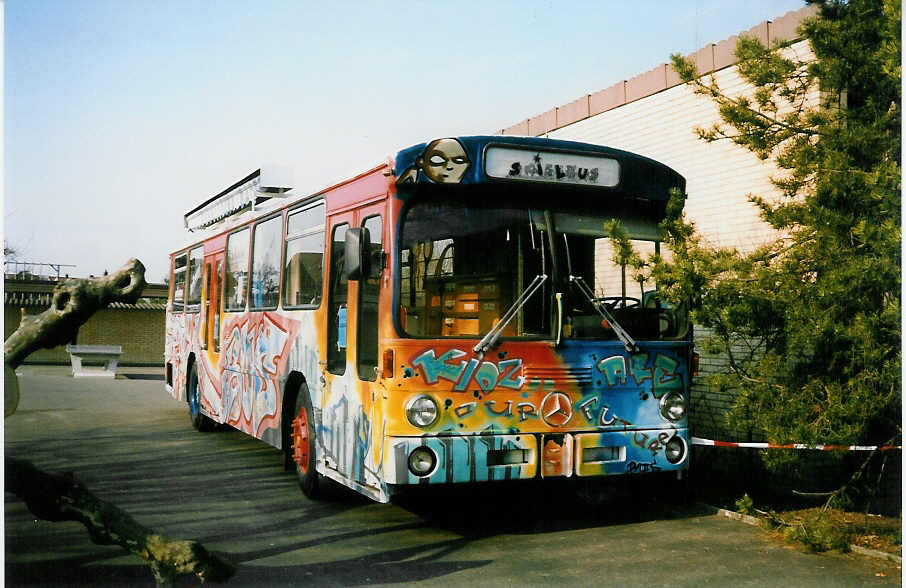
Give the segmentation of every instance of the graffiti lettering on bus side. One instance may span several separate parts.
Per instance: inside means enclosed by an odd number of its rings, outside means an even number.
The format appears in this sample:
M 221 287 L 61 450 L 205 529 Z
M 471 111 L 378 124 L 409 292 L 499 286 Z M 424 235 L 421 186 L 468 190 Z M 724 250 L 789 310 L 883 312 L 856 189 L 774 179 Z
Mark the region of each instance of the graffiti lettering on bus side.
M 224 326 L 225 335 L 221 356 L 222 374 L 221 388 L 228 423 L 256 436 L 262 435 L 264 430 L 276 426 L 280 404 L 279 376 L 285 371 L 290 347 L 297 331 L 299 323 L 271 313 L 244 315 L 237 320 Z
M 632 442 L 637 446 L 644 449 L 648 449 L 655 458 L 670 439 L 675 435 L 675 431 L 671 432 L 662 432 L 658 434 L 656 438 L 649 437 L 647 432 L 637 431 L 632 434 Z
M 626 474 L 634 474 L 655 473 L 661 470 L 660 465 L 659 467 L 654 460 L 649 463 L 632 461 L 628 462 L 626 468 Z
M 520 423 L 531 417 L 537 418 L 539 412 L 533 403 L 529 402 L 522 402 L 516 403 L 515 408 L 512 400 L 508 400 L 498 408 L 494 400 L 484 402 L 484 407 L 487 413 L 493 417 L 505 417 L 510 418 L 517 414 Z M 478 402 L 471 401 L 461 404 L 454 408 L 454 413 L 458 419 L 464 419 L 474 413 L 478 407 Z
M 598 411 L 598 405 L 601 399 L 597 396 L 592 396 L 578 403 L 576 407 L 589 424 L 604 426 L 618 426 L 627 427 L 632 426 L 631 422 L 620 417 L 612 411 L 611 407 L 605 404 Z
M 651 354 L 643 353 L 627 357 L 623 355 L 615 355 L 601 359 L 596 363 L 597 370 L 603 374 L 608 387 L 627 384 L 627 377 L 631 375 L 636 385 L 642 387 L 644 383 L 650 380 L 652 393 L 658 400 L 666 392 L 681 385 L 680 375 L 677 371 L 681 364 L 676 359 L 660 353 L 654 354 L 653 360 Z M 647 399 L 647 392 L 643 387 L 639 392 L 643 400 Z
M 497 387 L 519 390 L 524 384 L 524 379 L 520 374 L 523 363 L 521 358 L 506 359 L 499 362 L 481 361 L 475 358 L 457 361 L 466 356 L 467 352 L 453 348 L 437 357 L 434 349 L 428 349 L 411 360 L 412 366 L 420 369 L 423 377 L 428 384 L 435 384 L 441 379 L 454 383 L 453 391 L 464 392 L 473 380 L 483 392 L 487 392 Z

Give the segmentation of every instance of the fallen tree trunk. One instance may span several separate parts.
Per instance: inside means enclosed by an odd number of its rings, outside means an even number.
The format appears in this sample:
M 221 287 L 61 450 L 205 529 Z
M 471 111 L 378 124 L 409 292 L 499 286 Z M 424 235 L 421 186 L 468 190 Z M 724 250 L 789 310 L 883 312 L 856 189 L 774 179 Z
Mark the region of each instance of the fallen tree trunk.
M 96 496 L 70 475 L 51 474 L 40 471 L 30 462 L 9 457 L 5 458 L 5 478 L 6 490 L 21 498 L 36 517 L 50 521 L 78 521 L 86 527 L 93 542 L 102 545 L 119 545 L 149 562 L 158 586 L 170 585 L 176 575 L 193 574 L 201 581 L 225 581 L 235 572 L 232 565 L 207 551 L 199 542 L 167 538 L 140 524 L 127 513 Z
M 201 581 L 223 581 L 232 576 L 235 570 L 232 564 L 208 552 L 199 542 L 167 538 L 140 524 L 126 512 L 96 496 L 70 475 L 44 473 L 27 461 L 5 457 L 5 488 L 23 500 L 34 516 L 49 521 L 78 521 L 86 527 L 94 544 L 118 545 L 148 561 L 158 586 L 170 586 L 177 575 L 193 574 Z M 70 279 L 55 287 L 51 307 L 39 315 L 23 317 L 18 328 L 5 342 L 5 415 L 14 414 L 18 398 L 18 384 L 15 370 L 29 354 L 38 349 L 56 347 L 72 340 L 80 327 L 97 311 L 114 302 L 134 303 L 138 300 L 145 285 L 143 264 L 136 259 L 132 259 L 114 274 L 88 280 Z M 12 391 L 17 397 L 10 401 Z

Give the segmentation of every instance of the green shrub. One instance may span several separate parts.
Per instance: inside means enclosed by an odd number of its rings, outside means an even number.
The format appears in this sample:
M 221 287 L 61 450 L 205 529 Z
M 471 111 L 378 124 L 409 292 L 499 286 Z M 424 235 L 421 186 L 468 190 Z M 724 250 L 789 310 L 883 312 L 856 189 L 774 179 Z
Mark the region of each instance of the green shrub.
M 735 502 L 737 512 L 747 515 L 751 515 L 755 513 L 754 504 L 752 498 L 746 493 L 740 498 Z

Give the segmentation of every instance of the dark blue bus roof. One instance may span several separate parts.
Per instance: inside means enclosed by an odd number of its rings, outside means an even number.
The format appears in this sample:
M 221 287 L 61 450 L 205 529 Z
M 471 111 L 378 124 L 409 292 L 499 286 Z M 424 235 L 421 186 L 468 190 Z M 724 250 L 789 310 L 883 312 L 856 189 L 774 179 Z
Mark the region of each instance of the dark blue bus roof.
M 667 201 L 673 188 L 685 192 L 685 178 L 667 166 L 649 158 L 614 148 L 578 142 L 532 137 L 492 136 L 444 137 L 399 151 L 395 159 L 394 168 L 398 188 L 403 191 L 427 184 L 446 184 L 475 185 L 501 183 L 542 186 L 558 185 L 585 190 L 602 190 L 624 198 L 648 200 L 653 203 Z

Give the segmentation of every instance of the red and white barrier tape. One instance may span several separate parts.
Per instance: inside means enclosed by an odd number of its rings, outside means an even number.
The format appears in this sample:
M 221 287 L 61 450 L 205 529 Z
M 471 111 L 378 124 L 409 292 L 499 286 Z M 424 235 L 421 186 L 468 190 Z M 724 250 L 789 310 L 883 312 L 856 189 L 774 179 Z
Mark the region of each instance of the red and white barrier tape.
M 901 446 L 883 446 L 831 445 L 816 445 L 812 446 L 804 444 L 781 444 L 758 442 L 733 442 L 705 439 L 696 437 L 692 437 L 691 441 L 693 445 L 722 447 L 745 448 L 768 449 L 785 449 L 808 450 L 837 451 L 872 451 L 880 449 L 881 451 L 896 450 L 901 449 Z

